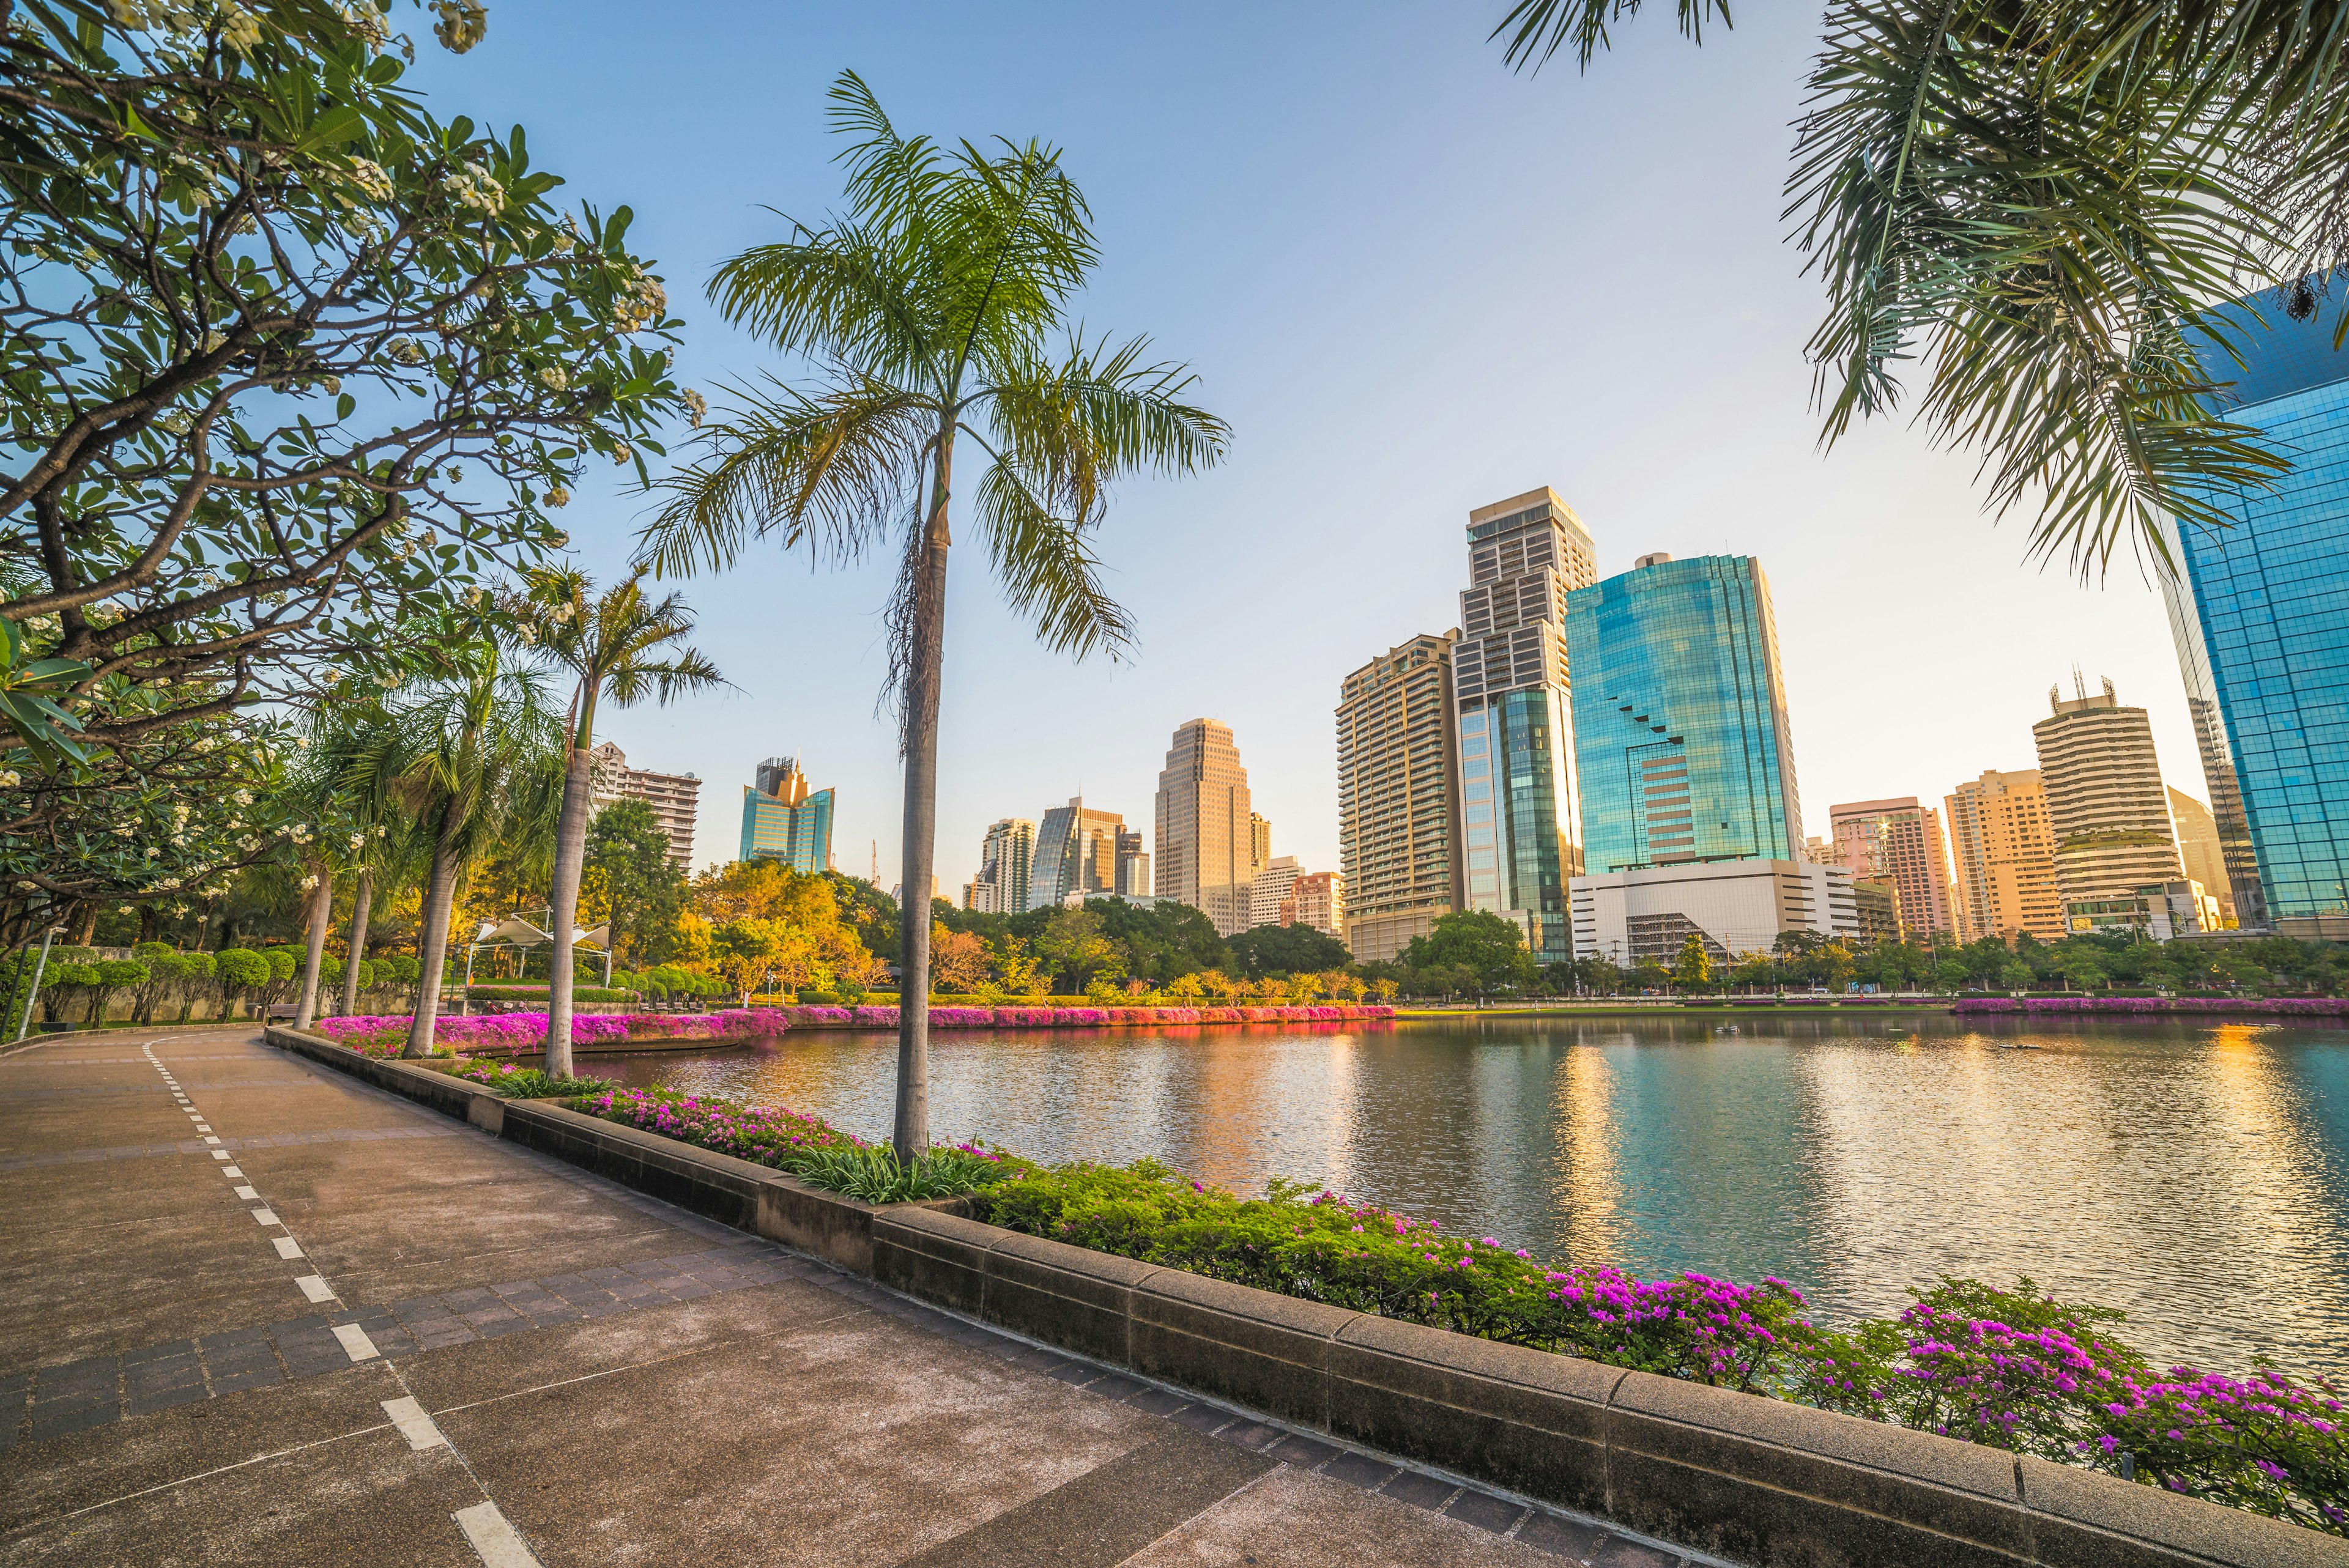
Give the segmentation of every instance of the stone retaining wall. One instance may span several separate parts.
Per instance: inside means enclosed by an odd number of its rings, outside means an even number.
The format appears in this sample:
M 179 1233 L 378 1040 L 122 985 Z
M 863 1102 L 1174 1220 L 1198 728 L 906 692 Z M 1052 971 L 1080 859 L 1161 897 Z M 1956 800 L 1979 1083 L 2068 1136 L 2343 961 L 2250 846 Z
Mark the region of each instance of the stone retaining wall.
M 905 1293 L 1143 1376 L 1274 1415 L 1291 1423 L 1766 1568 L 2349 1568 L 2349 1542 L 2082 1470 L 1829 1412 L 1339 1309 L 989 1226 L 965 1217 L 960 1202 L 877 1206 L 822 1191 L 750 1162 L 542 1103 L 503 1100 L 486 1088 L 407 1063 L 370 1059 L 318 1037 L 272 1027 L 269 1042 L 723 1222 L 797 1246 Z

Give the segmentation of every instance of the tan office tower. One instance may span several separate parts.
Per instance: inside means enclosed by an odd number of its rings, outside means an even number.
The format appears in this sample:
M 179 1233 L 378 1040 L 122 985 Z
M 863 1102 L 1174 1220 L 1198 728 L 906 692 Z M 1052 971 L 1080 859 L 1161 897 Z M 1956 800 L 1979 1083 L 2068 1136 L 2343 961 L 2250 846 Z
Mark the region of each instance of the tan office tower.
M 1228 726 L 1199 717 L 1184 724 L 1174 734 L 1155 798 L 1154 885 L 1156 896 L 1192 905 L 1206 913 L 1221 935 L 1236 935 L 1247 929 L 1254 838 L 1247 779 Z
M 1357 963 L 1392 960 L 1413 937 L 1429 934 L 1435 919 L 1463 907 L 1462 868 L 1454 832 L 1459 815 L 1452 668 L 1455 633 L 1414 636 L 1345 677 L 1336 715 L 1340 861 L 1345 894 L 1343 935 Z
M 597 809 L 623 799 L 644 799 L 651 808 L 657 826 L 668 837 L 668 861 L 681 871 L 691 872 L 699 781 L 695 774 L 671 775 L 627 767 L 626 756 L 616 744 L 606 740 L 591 750 L 591 802 Z
M 2049 942 L 2064 934 L 2063 909 L 2054 879 L 2053 830 L 2041 777 L 2037 770 L 1985 771 L 1977 779 L 1961 784 L 1945 799 L 1961 941 L 1992 936 L 2010 942 L 2020 930 Z
M 1829 811 L 1838 856 L 1855 880 L 1886 880 L 1896 885 L 1903 938 L 1915 944 L 1928 941 L 1937 933 L 1956 933 L 1955 911 L 1939 812 L 1911 797 L 1832 805 Z
M 2225 860 L 2224 845 L 2214 812 L 2200 801 L 2171 787 L 2167 791 L 2185 876 L 2202 884 L 2206 892 L 2217 901 L 2223 928 L 2233 929 L 2240 924 Z
M 2091 905 L 2133 905 L 2141 889 L 2182 879 L 2166 793 L 2145 709 L 2121 707 L 2109 678 L 2100 695 L 2090 696 L 2075 675 L 2075 699 L 2063 699 L 2058 686 L 2049 689 L 2052 716 L 2034 724 L 2033 733 L 2055 839 L 2054 869 L 2069 930 L 2086 930 L 2106 923 Z

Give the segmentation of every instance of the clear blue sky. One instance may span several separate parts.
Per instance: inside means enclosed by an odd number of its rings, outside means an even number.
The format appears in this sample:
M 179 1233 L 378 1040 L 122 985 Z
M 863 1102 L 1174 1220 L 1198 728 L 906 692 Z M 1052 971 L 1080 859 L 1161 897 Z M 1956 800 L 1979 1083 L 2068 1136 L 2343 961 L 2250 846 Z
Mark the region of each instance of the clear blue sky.
M 2090 588 L 2025 561 L 2026 519 L 1984 516 L 1971 461 L 1885 421 L 1821 454 L 1801 349 L 1820 306 L 1779 217 L 1786 150 L 1815 18 L 1766 12 L 1694 49 L 1657 13 L 1589 72 L 1513 76 L 1483 36 L 1503 5 L 611 5 L 599 0 L 495 0 L 487 43 L 462 58 L 423 47 L 415 75 L 439 113 L 527 127 L 536 164 L 566 176 L 572 198 L 634 207 L 636 249 L 657 259 L 687 330 L 679 370 L 699 388 L 785 365 L 716 324 L 699 292 L 716 261 L 835 201 L 823 96 L 838 70 L 854 67 L 908 130 L 1056 140 L 1092 203 L 1106 261 L 1081 310 L 1090 328 L 1146 333 L 1201 374 L 1200 397 L 1236 428 L 1231 460 L 1207 478 L 1121 491 L 1101 545 L 1142 634 L 1131 664 L 1074 666 L 1042 652 L 995 602 L 979 556 L 962 551 L 951 601 L 937 867 L 949 896 L 973 870 L 987 821 L 1040 813 L 1075 792 L 1145 825 L 1171 730 L 1200 714 L 1231 724 L 1278 852 L 1336 867 L 1332 709 L 1342 676 L 1406 636 L 1456 625 L 1468 510 L 1547 483 L 1578 510 L 1610 573 L 1649 551 L 1756 554 L 1774 585 L 1807 828 L 1824 833 L 1832 801 L 1913 794 L 1933 800 L 1983 769 L 2034 766 L 2029 727 L 2075 663 L 2149 710 L 2169 781 L 2203 794 L 2160 601 L 2130 568 Z M 638 765 L 702 776 L 698 863 L 733 856 L 740 788 L 762 757 L 791 752 L 838 796 L 835 849 L 842 868 L 895 882 L 901 795 L 891 727 L 874 713 L 886 562 L 837 573 L 759 550 L 730 576 L 687 583 L 708 650 L 741 689 L 668 709 L 610 713 L 604 729 Z M 575 545 L 596 571 L 623 563 L 643 501 L 592 483 L 569 512 Z

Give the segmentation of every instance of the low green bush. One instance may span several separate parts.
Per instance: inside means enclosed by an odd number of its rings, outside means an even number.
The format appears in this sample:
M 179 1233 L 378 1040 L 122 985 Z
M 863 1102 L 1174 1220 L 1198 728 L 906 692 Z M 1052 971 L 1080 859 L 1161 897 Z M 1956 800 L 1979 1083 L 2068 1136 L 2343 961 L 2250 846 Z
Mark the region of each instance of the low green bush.
M 551 1078 L 540 1068 L 516 1068 L 508 1064 L 476 1061 L 456 1070 L 452 1076 L 488 1085 L 502 1096 L 513 1099 L 578 1099 L 607 1093 L 616 1086 L 610 1080 L 594 1078 Z

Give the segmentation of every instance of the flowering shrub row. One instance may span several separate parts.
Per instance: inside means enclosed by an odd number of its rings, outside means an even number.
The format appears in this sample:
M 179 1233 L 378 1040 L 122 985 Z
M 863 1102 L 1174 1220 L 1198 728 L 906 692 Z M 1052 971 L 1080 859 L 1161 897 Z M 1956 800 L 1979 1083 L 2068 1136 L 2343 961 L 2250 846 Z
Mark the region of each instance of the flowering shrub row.
M 1490 1239 L 1444 1237 L 1434 1223 L 1280 1182 L 1267 1200 L 1243 1201 L 1144 1161 L 1131 1167 L 1024 1168 L 973 1193 L 974 1212 L 998 1225 L 1340 1306 L 1817 1406 L 2121 1474 L 2126 1455 L 2139 1480 L 2338 1534 L 2349 1532 L 2349 1452 L 2340 1427 L 2346 1389 L 2324 1377 L 2297 1380 L 2270 1369 L 2241 1379 L 2180 1367 L 2160 1373 L 2107 1331 L 2119 1314 L 2056 1304 L 2023 1279 L 2012 1292 L 1947 1277 L 1902 1315 L 1839 1330 L 1812 1323 L 1801 1293 L 1775 1278 L 1748 1286 L 1696 1274 L 1644 1281 L 1605 1266 L 1553 1267 Z
M 927 1013 L 931 1026 L 937 1028 L 1099 1026 L 1129 1025 L 1166 1026 L 1226 1023 L 1344 1022 L 1392 1018 L 1395 1009 L 1385 1005 L 1330 1005 L 1247 1006 L 933 1006 Z M 802 1006 L 784 1009 L 798 1025 L 896 1028 L 900 1011 L 895 1005 L 854 1006 Z
M 574 1015 L 572 1036 L 574 1044 L 669 1038 L 730 1040 L 756 1038 L 783 1033 L 791 1022 L 782 1009 L 740 1009 L 702 1014 Z M 542 1047 L 546 1036 L 547 1015 L 538 1012 L 472 1016 L 444 1016 L 436 1022 L 436 1044 L 441 1050 L 526 1051 Z M 354 1016 L 326 1018 L 314 1026 L 319 1032 L 371 1057 L 397 1056 L 404 1045 L 411 1020 L 409 1016 Z
M 784 1171 L 827 1189 L 871 1202 L 899 1202 L 963 1193 L 1033 1166 L 974 1144 L 933 1149 L 909 1161 L 900 1161 L 887 1144 L 871 1145 L 811 1114 L 778 1108 L 745 1108 L 725 1100 L 662 1091 L 606 1088 L 570 1102 L 574 1109 Z
M 2106 1015 L 2136 1015 L 2167 1013 L 2251 1014 L 2276 1016 L 2336 1016 L 2349 1012 L 2349 998 L 2316 997 L 2242 998 L 2173 996 L 2069 996 L 1969 997 L 1960 999 L 1952 1009 L 1959 1013 L 2058 1013 Z

